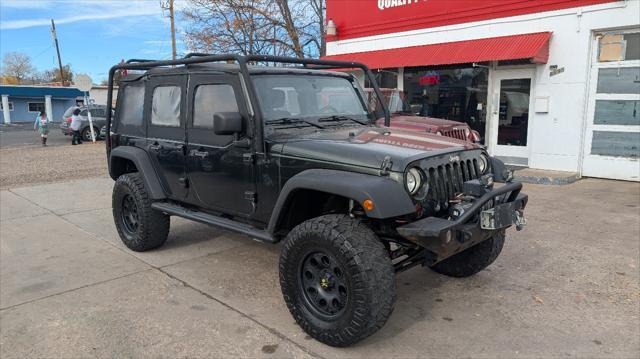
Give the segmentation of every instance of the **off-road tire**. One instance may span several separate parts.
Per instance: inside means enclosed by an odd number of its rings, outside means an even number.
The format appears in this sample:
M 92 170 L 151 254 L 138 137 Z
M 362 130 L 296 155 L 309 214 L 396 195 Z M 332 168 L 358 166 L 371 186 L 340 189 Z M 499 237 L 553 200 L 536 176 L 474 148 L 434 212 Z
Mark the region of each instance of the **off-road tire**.
M 501 252 L 505 241 L 505 232 L 501 231 L 491 238 L 484 241 L 436 264 L 430 268 L 435 272 L 452 277 L 462 278 L 471 276 L 483 270 L 495 261 Z
M 142 179 L 139 173 L 129 173 L 121 176 L 116 180 L 113 191 L 112 198 L 112 208 L 115 224 L 119 235 L 124 244 L 131 250 L 139 252 L 146 251 L 160 247 L 166 241 L 170 227 L 170 217 L 163 213 L 155 210 L 151 208 L 151 202 Z M 123 215 L 124 207 L 124 202 L 128 195 L 137 208 L 137 212 L 138 224 L 135 230 L 128 228 Z
M 325 215 L 304 222 L 297 226 L 288 234 L 280 256 L 279 269 L 280 285 L 286 304 L 296 321 L 304 331 L 317 340 L 331 346 L 344 347 L 355 343 L 373 334 L 384 325 L 393 310 L 396 296 L 395 273 L 389 256 L 382 243 L 372 230 L 357 220 L 345 215 Z M 349 284 L 346 293 L 347 300 L 342 310 L 335 318 L 329 319 L 316 315 L 304 292 L 302 265 L 314 250 L 321 250 L 331 255 L 344 270 L 340 277 Z

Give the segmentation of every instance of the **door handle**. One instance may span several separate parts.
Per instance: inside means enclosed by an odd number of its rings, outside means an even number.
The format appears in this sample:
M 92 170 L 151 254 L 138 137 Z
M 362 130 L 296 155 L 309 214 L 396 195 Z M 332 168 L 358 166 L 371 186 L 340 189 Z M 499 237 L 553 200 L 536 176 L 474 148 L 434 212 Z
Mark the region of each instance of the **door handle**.
M 162 149 L 162 146 L 157 143 L 154 144 L 149 146 L 149 149 L 154 151 L 158 151 L 158 150 Z
M 207 157 L 209 153 L 205 151 L 193 150 L 192 152 L 191 150 L 191 155 L 197 157 L 199 157 L 203 159 Z

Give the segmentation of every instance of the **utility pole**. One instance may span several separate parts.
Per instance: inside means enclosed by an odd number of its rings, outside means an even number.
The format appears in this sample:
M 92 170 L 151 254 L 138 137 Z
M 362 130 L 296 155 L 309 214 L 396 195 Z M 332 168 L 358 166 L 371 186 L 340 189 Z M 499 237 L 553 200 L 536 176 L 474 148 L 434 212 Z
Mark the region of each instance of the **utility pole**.
M 172 53 L 172 59 L 175 60 L 177 55 L 176 52 L 175 31 L 174 10 L 174 0 L 169 0 L 165 3 L 161 1 L 160 5 L 163 10 L 167 10 L 169 11 L 169 15 L 171 27 L 171 31 Z
M 59 66 L 60 74 L 60 78 L 62 86 L 64 86 L 64 80 L 63 67 L 62 65 L 60 53 L 58 41 L 56 32 L 54 20 L 52 18 L 51 20 L 51 26 L 52 24 L 51 30 L 53 39 L 56 47 L 57 55 Z

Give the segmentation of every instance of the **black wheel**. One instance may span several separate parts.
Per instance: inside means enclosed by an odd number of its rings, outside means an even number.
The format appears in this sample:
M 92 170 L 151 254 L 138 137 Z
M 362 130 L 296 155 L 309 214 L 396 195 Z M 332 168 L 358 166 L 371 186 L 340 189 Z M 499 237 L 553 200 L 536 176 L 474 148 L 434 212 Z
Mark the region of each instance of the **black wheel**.
M 135 251 L 146 251 L 159 247 L 166 241 L 170 226 L 170 217 L 151 208 L 151 204 L 142 179 L 138 173 L 131 173 L 120 176 L 115 183 L 112 198 L 112 208 L 115 224 L 120 237 L 124 244 L 129 248 Z
M 83 143 L 84 142 L 91 142 L 92 140 L 91 134 L 91 130 L 89 126 L 86 126 L 81 133 Z M 95 127 L 94 128 L 94 133 L 96 137 L 96 140 L 98 140 L 100 136 L 100 130 Z
M 280 256 L 280 282 L 285 302 L 296 321 L 310 336 L 326 344 L 333 346 L 349 346 L 373 334 L 384 325 L 393 310 L 396 294 L 394 270 L 387 252 L 381 242 L 371 230 L 357 220 L 344 215 L 325 215 L 302 223 L 293 229 L 288 235 Z
M 431 267 L 435 272 L 452 277 L 467 277 L 476 274 L 484 269 L 494 262 L 501 252 L 505 241 L 505 232 L 501 231 L 491 238 L 480 243 L 438 263 Z

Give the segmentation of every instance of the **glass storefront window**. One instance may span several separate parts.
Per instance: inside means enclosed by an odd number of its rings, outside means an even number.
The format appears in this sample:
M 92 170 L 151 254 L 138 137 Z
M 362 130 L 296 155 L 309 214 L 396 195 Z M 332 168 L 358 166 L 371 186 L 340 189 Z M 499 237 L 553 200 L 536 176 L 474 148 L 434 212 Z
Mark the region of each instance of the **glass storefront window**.
M 488 69 L 479 67 L 449 68 L 438 69 L 416 68 L 409 67 L 404 69 L 404 88 L 405 98 L 409 104 L 412 112 L 419 115 L 445 119 L 466 123 L 473 129 L 479 132 L 482 138 L 485 139 L 485 133 L 488 78 Z
M 599 69 L 598 74 L 597 93 L 614 94 L 636 94 L 640 93 L 640 67 L 622 67 L 620 68 L 605 68 Z
M 596 100 L 594 120 L 594 124 L 601 125 L 640 125 L 640 101 L 634 100 Z

